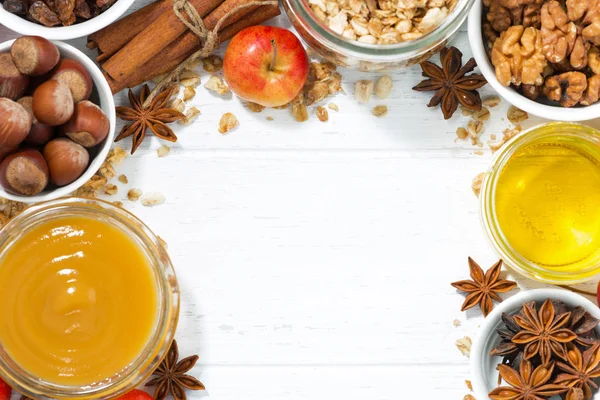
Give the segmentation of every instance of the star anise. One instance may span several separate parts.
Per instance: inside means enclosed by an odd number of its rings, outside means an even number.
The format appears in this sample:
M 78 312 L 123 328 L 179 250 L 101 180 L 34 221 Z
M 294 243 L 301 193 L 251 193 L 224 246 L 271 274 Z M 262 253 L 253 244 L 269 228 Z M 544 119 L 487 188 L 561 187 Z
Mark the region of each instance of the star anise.
M 198 359 L 197 355 L 190 356 L 178 361 L 179 355 L 177 343 L 174 339 L 166 356 L 157 369 L 152 373 L 156 377 L 147 382 L 145 387 L 157 385 L 154 395 L 154 400 L 163 400 L 167 395 L 171 394 L 174 400 L 186 400 L 187 397 L 185 391 L 186 389 L 193 390 L 205 390 L 205 386 L 197 379 L 191 376 L 186 374 L 189 370 L 193 368 Z
M 501 318 L 504 324 L 504 327 L 495 329 L 501 339 L 499 343 L 490 351 L 490 356 L 501 356 L 513 358 L 520 352 L 519 346 L 512 342 L 513 337 L 521 330 L 520 326 L 516 322 L 513 316 L 507 313 L 502 313 Z
M 567 345 L 567 363 L 557 362 L 557 366 L 562 372 L 556 378 L 555 383 L 581 389 L 583 392 L 583 399 L 588 400 L 592 398 L 592 394 L 591 387 L 598 389 L 598 384 L 592 379 L 600 377 L 600 344 L 595 344 L 583 353 L 573 344 L 571 343 Z
M 539 366 L 532 371 L 532 365 L 530 361 L 524 361 L 520 364 L 519 373 L 509 366 L 501 364 L 497 367 L 503 380 L 507 382 L 510 386 L 500 386 L 489 393 L 489 398 L 495 400 L 544 400 L 552 396 L 566 392 L 569 388 L 565 386 L 553 383 L 548 383 L 552 376 L 554 368 L 554 362 L 543 364 Z
M 565 400 L 584 400 L 584 393 L 582 389 L 578 388 L 571 388 L 567 394 Z
M 462 53 L 455 47 L 443 48 L 440 52 L 441 67 L 429 61 L 425 61 L 420 64 L 422 69 L 422 75 L 428 78 L 414 87 L 413 90 L 418 91 L 434 91 L 436 92 L 428 104 L 428 107 L 434 107 L 441 103 L 442 111 L 445 119 L 449 119 L 457 109 L 459 103 L 466 108 L 476 111 L 482 110 L 482 102 L 479 93 L 476 91 L 487 83 L 483 75 L 479 74 L 465 75 L 470 72 L 477 66 L 475 61 L 472 57 L 462 68 Z
M 126 107 L 122 106 L 116 107 L 117 116 L 124 120 L 133 122 L 132 124 L 124 126 L 115 140 L 117 142 L 127 137 L 132 136 L 133 142 L 131 152 L 133 154 L 145 138 L 147 129 L 150 129 L 154 135 L 162 139 L 173 142 L 177 141 L 177 137 L 172 130 L 167 124 L 185 118 L 184 114 L 172 108 L 167 108 L 167 103 L 174 93 L 176 86 L 167 89 L 156 95 L 149 105 L 144 106 L 144 103 L 150 93 L 149 85 L 144 85 L 138 99 L 130 88 L 128 96 L 131 107 Z
M 468 261 L 472 280 L 464 280 L 455 282 L 450 285 L 468 294 L 462 306 L 461 311 L 469 309 L 479 304 L 481 310 L 484 316 L 487 316 L 493 308 L 492 299 L 498 302 L 502 302 L 502 298 L 497 294 L 507 292 L 517 287 L 517 283 L 507 280 L 499 279 L 502 261 L 500 260 L 484 273 L 481 267 L 469 256 Z
M 577 335 L 565 327 L 571 316 L 571 312 L 565 312 L 555 317 L 554 306 L 549 298 L 543 304 L 539 311 L 536 312 L 535 301 L 524 304 L 522 311 L 522 315 L 515 315 L 515 320 L 522 330 L 513 337 L 512 341 L 517 344 L 525 345 L 524 352 L 524 359 L 528 360 L 539 354 L 542 363 L 548 363 L 551 359 L 553 353 L 562 359 L 566 359 L 567 354 L 563 345 L 576 339 Z

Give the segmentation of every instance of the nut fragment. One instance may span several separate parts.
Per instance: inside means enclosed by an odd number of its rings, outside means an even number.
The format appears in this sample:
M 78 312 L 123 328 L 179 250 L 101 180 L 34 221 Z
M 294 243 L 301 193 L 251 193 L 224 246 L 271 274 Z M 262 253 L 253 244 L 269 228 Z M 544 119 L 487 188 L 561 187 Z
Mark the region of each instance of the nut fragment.
M 209 90 L 217 93 L 221 95 L 225 95 L 229 92 L 229 88 L 228 87 L 220 77 L 212 75 L 209 79 L 209 81 L 205 84 L 205 88 Z
M 511 105 L 508 110 L 507 113 L 507 117 L 509 121 L 515 124 L 522 122 L 528 119 L 529 118 L 528 113 L 522 110 L 515 106 Z
M 327 109 L 321 106 L 318 106 L 316 110 L 316 114 L 318 119 L 322 122 L 324 122 L 328 121 L 328 113 Z
M 492 108 L 500 104 L 501 101 L 499 97 L 497 96 L 492 96 L 487 98 L 482 101 L 483 106 L 487 106 L 486 107 Z
M 488 108 L 482 106 L 481 110 L 477 111 L 473 113 L 472 118 L 478 121 L 485 121 L 489 120 L 490 116 L 490 112 Z
M 482 172 L 475 176 L 472 181 L 471 187 L 474 194 L 478 197 L 480 193 L 483 180 L 486 174 Z
M 355 98 L 358 102 L 366 104 L 369 100 L 373 92 L 374 86 L 374 82 L 371 80 L 360 80 L 355 83 Z
M 469 135 L 467 131 L 464 127 L 460 127 L 456 129 L 456 134 L 459 139 L 466 139 Z
M 142 191 L 139 189 L 133 188 L 128 191 L 127 196 L 130 201 L 137 201 L 142 195 Z
M 118 188 L 116 185 L 112 184 L 107 184 L 104 188 L 104 193 L 110 196 L 111 196 L 117 193 L 118 192 Z
M 178 123 L 184 125 L 188 125 L 192 123 L 195 119 L 197 119 L 200 114 L 200 110 L 199 109 L 195 107 L 191 107 L 191 108 L 187 110 L 185 114 L 185 118 L 182 119 L 178 121 Z
M 210 73 L 214 73 L 222 69 L 223 64 L 223 60 L 219 57 L 215 55 L 211 55 L 203 59 L 202 60 L 203 67 L 205 71 Z
M 374 107 L 372 111 L 372 114 L 377 117 L 382 117 L 388 114 L 388 110 L 387 106 L 383 105 L 378 105 Z
M 200 85 L 201 81 L 200 77 L 189 77 L 191 78 L 181 79 L 180 81 L 181 85 L 187 88 L 188 87 L 195 87 L 199 85 Z M 186 72 L 190 72 L 188 71 L 183 71 Z
M 378 98 L 383 99 L 387 98 L 390 94 L 392 89 L 393 83 L 392 79 L 388 74 L 379 78 L 376 84 L 375 90 L 375 94 Z
M 176 110 L 183 113 L 185 110 L 185 104 L 183 100 L 178 98 L 177 99 L 173 99 L 173 100 L 169 102 L 168 107 Z
M 189 101 L 196 96 L 196 91 L 194 87 L 192 86 L 188 86 L 190 87 L 185 87 L 183 93 L 183 101 L 185 102 Z
M 142 205 L 147 207 L 151 207 L 163 204 L 166 201 L 165 196 L 160 193 L 156 192 L 151 192 L 143 195 L 142 195 L 140 200 Z
M 297 122 L 304 122 L 308 120 L 308 112 L 307 107 L 304 101 L 304 97 L 302 91 L 291 103 L 291 110 L 292 114 Z
M 335 103 L 329 103 L 328 106 L 328 108 L 334 111 L 338 112 L 339 110 L 339 108 L 337 104 Z
M 170 147 L 169 147 L 165 145 L 161 145 L 157 150 L 157 154 L 159 158 L 162 158 L 167 156 L 170 152 Z
M 115 165 L 119 165 L 127 156 L 128 153 L 119 146 L 114 146 L 109 152 L 106 161 L 107 161 Z
M 572 71 L 547 78 L 545 82 L 543 90 L 548 99 L 559 102 L 563 107 L 571 107 L 579 103 L 587 86 L 587 79 L 586 75 L 580 72 Z
M 471 350 L 472 342 L 471 338 L 467 336 L 463 337 L 463 338 L 456 340 L 456 346 L 458 349 L 464 356 L 469 357 L 470 355 Z
M 265 107 L 259 104 L 252 102 L 247 102 L 247 104 L 246 104 L 249 110 L 250 110 L 253 112 L 258 113 L 262 112 L 265 108 Z
M 238 121 L 234 114 L 228 112 L 228 113 L 223 114 L 223 115 L 220 120 L 218 129 L 221 134 L 225 134 L 236 127 L 238 125 Z
M 122 174 L 118 177 L 119 182 L 120 182 L 124 184 L 128 184 L 128 179 L 126 175 Z

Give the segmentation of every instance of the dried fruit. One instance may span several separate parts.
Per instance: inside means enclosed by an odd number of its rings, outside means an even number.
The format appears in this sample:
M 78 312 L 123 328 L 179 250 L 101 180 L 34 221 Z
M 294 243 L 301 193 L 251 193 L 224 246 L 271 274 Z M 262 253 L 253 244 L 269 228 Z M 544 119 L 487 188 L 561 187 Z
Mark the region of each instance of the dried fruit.
M 205 84 L 205 88 L 209 90 L 217 93 L 221 95 L 225 95 L 229 92 L 229 88 L 228 87 L 220 77 L 213 75 L 209 78 L 209 81 Z
M 236 117 L 231 113 L 225 113 L 221 118 L 219 123 L 219 127 L 218 129 L 221 134 L 224 134 L 235 128 L 238 124 L 238 121 Z
M 317 117 L 321 122 L 325 122 L 328 121 L 328 114 L 327 109 L 321 106 L 319 106 L 318 108 L 317 106 L 316 113 Z

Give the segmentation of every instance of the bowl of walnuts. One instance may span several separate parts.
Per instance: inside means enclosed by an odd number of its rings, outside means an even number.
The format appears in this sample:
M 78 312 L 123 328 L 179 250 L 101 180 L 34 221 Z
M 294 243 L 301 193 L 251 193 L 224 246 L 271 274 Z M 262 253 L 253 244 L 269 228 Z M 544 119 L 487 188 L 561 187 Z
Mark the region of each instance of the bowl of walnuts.
M 99 30 L 109 25 L 123 15 L 136 0 L 0 0 L 0 23 L 19 34 L 40 36 L 50 40 L 68 40 L 86 36 Z
M 600 2 L 588 0 L 568 0 L 559 2 L 555 0 L 477 0 L 470 12 L 468 26 L 469 39 L 474 56 L 483 74 L 492 87 L 507 101 L 532 114 L 549 119 L 564 121 L 583 121 L 600 117 Z

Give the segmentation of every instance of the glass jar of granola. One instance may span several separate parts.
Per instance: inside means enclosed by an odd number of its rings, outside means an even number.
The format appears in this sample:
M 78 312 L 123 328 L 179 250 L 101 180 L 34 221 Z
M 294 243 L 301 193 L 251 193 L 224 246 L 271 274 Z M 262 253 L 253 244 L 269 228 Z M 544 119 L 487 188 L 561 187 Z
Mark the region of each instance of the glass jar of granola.
M 340 66 L 367 71 L 383 71 L 412 66 L 425 60 L 445 46 L 457 31 L 465 20 L 474 0 L 283 0 L 283 7 L 295 28 L 308 45 L 322 57 Z

